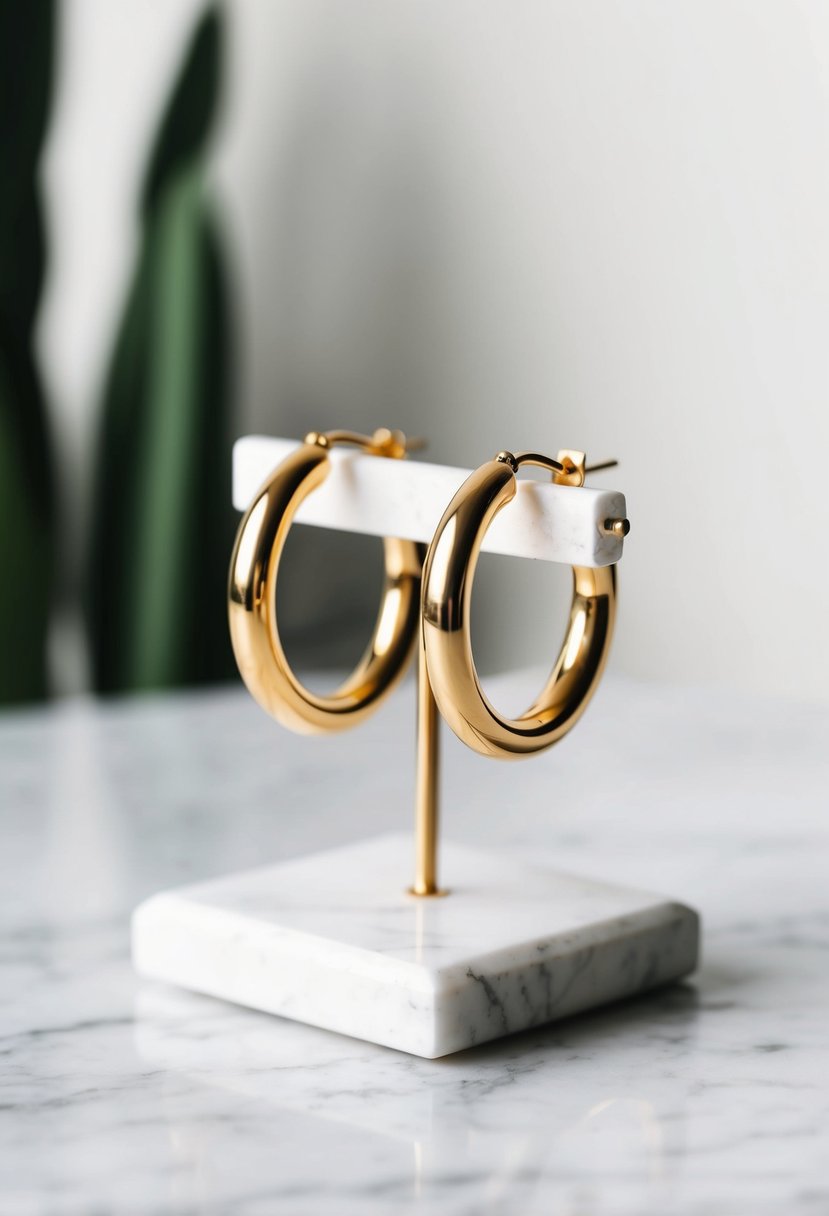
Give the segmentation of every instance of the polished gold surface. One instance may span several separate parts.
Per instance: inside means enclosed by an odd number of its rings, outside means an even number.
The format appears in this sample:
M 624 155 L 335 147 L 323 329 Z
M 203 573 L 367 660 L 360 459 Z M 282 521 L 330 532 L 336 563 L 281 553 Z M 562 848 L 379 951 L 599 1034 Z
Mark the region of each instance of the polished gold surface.
M 586 456 L 583 451 L 570 449 L 562 449 L 557 454 L 557 460 L 562 464 L 562 473 L 555 478 L 557 484 L 579 487 L 584 484 L 586 469 Z
M 418 648 L 417 750 L 416 769 L 415 840 L 415 880 L 410 890 L 412 894 L 420 896 L 435 896 L 445 894 L 438 886 L 437 865 L 437 849 L 439 822 L 439 792 L 438 788 L 440 764 L 439 743 L 439 714 L 427 673 L 425 654 L 422 644 Z
M 483 694 L 475 670 L 469 634 L 469 615 L 473 577 L 483 537 L 494 516 L 516 495 L 516 475 L 522 464 L 546 468 L 559 485 L 582 486 L 586 470 L 584 453 L 564 449 L 555 459 L 536 452 L 501 453 L 470 476 L 447 507 L 429 550 L 419 598 L 422 548 L 416 543 L 385 538 L 385 581 L 381 605 L 371 642 L 352 676 L 329 696 L 313 694 L 300 683 L 288 664 L 279 637 L 276 615 L 276 581 L 286 537 L 300 503 L 327 477 L 331 446 L 352 443 L 370 454 L 400 460 L 415 445 L 400 432 L 383 429 L 368 437 L 350 431 L 310 432 L 302 446 L 277 468 L 257 495 L 240 526 L 230 566 L 229 619 L 234 652 L 245 683 L 257 702 L 285 726 L 305 734 L 338 730 L 362 721 L 402 675 L 420 624 L 418 675 L 415 880 L 409 892 L 418 897 L 442 896 L 437 874 L 438 824 L 439 711 L 462 741 L 484 755 L 515 758 L 550 747 L 572 727 L 586 706 L 603 669 L 612 632 L 615 608 L 615 568 L 574 568 L 574 596 L 564 645 L 544 689 L 527 712 L 514 720 L 499 715 Z M 627 519 L 607 519 L 603 530 L 621 538 L 630 529 Z
M 390 538 L 384 539 L 385 578 L 379 614 L 368 648 L 350 677 L 330 695 L 318 695 L 305 688 L 290 668 L 281 643 L 276 614 L 276 586 L 283 547 L 298 507 L 324 480 L 329 470 L 329 449 L 336 444 L 353 444 L 374 455 L 399 459 L 406 455 L 407 444 L 402 432 L 382 429 L 367 437 L 349 431 L 311 432 L 304 443 L 273 472 L 252 503 L 240 525 L 231 561 L 229 581 L 229 625 L 234 654 L 244 682 L 257 702 L 284 726 L 301 733 L 332 732 L 355 725 L 368 716 L 403 674 L 418 631 L 422 547 L 413 542 Z
M 523 463 L 549 468 L 556 482 L 577 487 L 584 483 L 584 454 L 564 450 L 555 460 L 536 453 L 501 453 L 474 472 L 456 494 L 442 518 L 428 552 L 423 574 L 422 625 L 428 677 L 440 712 L 461 741 L 483 755 L 502 758 L 520 758 L 550 747 L 567 733 L 583 713 L 606 663 L 615 618 L 615 566 L 601 568 L 573 567 L 574 593 L 564 644 L 544 688 L 529 709 L 517 718 L 504 717 L 491 705 L 480 686 L 472 653 L 469 623 L 473 578 L 483 538 L 494 517 L 516 496 L 516 473 Z
M 606 519 L 603 523 L 602 530 L 607 533 L 614 536 L 619 539 L 624 539 L 628 534 L 630 530 L 630 522 L 626 519 Z

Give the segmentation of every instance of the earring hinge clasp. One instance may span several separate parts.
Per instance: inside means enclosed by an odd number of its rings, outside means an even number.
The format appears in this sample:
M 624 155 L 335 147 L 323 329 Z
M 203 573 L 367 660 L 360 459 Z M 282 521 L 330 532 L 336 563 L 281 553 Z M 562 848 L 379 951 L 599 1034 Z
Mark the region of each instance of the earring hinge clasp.
M 428 442 L 422 438 L 407 438 L 404 432 L 383 427 L 376 430 L 371 436 L 348 430 L 334 430 L 326 432 L 312 431 L 305 436 L 305 443 L 313 444 L 325 449 L 338 445 L 354 445 L 367 453 L 394 458 L 402 458 L 411 452 L 424 449 Z
M 555 459 L 533 451 L 514 453 L 504 450 L 498 453 L 495 459 L 508 464 L 516 473 L 521 465 L 530 465 L 543 468 L 551 472 L 553 482 L 558 485 L 582 487 L 587 473 L 605 470 L 619 465 L 617 459 L 609 459 L 587 467 L 585 453 L 579 450 L 569 449 L 561 449 Z M 606 534 L 623 540 L 630 532 L 630 522 L 625 518 L 609 518 L 603 521 L 601 530 Z

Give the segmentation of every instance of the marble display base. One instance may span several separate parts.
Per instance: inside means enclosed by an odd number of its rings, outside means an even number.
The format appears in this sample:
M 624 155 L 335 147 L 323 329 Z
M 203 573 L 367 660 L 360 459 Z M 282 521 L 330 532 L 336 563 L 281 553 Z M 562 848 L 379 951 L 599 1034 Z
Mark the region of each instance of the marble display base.
M 698 960 L 699 919 L 694 911 L 663 897 L 512 861 L 498 854 L 445 843 L 441 853 L 442 871 L 449 895 L 421 900 L 404 891 L 413 853 L 411 837 L 388 836 L 155 895 L 134 911 L 133 960 L 141 975 L 432 1059 L 664 984 L 692 972 Z

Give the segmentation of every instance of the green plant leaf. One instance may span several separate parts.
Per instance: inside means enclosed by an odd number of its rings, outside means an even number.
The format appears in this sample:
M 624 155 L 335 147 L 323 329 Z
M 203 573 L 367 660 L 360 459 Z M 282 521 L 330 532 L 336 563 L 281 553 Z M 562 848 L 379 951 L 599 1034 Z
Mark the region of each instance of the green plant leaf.
M 216 102 L 219 25 L 212 10 L 197 29 L 152 159 L 140 252 L 105 389 L 97 470 L 87 607 L 95 686 L 105 693 L 225 679 L 234 670 L 226 623 L 225 582 L 233 524 L 230 503 L 230 446 L 228 416 L 228 327 L 217 223 L 205 196 L 200 152 L 210 118 Z
M 147 217 L 172 177 L 203 157 L 216 111 L 220 85 L 221 50 L 223 31 L 218 8 L 210 8 L 203 16 L 196 29 L 179 75 L 161 121 L 145 175 L 141 207 L 142 214 Z
M 41 147 L 50 103 L 54 33 L 54 4 L 49 0 L 18 4 L 5 0 L 0 5 L 0 569 L 4 573 L 0 594 L 0 636 L 4 650 L 0 662 L 0 704 L 43 697 L 47 691 L 46 646 L 53 587 L 54 521 L 51 456 L 42 389 L 33 354 L 33 327 L 44 275 L 44 240 L 37 174 Z

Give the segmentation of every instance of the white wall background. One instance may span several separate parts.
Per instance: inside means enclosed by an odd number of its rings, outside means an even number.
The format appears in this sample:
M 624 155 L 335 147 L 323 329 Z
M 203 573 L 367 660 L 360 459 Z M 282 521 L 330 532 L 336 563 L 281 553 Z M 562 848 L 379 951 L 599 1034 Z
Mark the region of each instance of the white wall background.
M 474 466 L 502 447 L 584 447 L 594 456 L 618 455 L 623 465 L 605 478 L 626 491 L 633 528 L 621 572 L 623 602 L 613 662 L 631 674 L 829 699 L 827 517 L 823 488 L 829 462 L 829 8 L 819 0 L 517 0 L 405 0 L 232 0 L 227 104 L 214 158 L 239 313 L 240 410 L 237 428 L 299 435 L 310 426 L 392 424 L 430 437 L 432 459 Z M 91 413 L 133 254 L 135 192 L 154 121 L 200 3 L 195 0 L 65 0 L 59 101 L 46 163 L 54 264 L 40 333 L 60 435 L 69 463 L 71 516 L 80 531 Z M 490 666 L 551 659 L 563 610 L 551 571 L 492 558 L 476 603 Z M 303 612 L 311 631 L 343 606 L 356 615 L 366 605 L 361 570 L 340 570 Z M 337 556 L 341 540 L 316 537 L 309 552 Z

